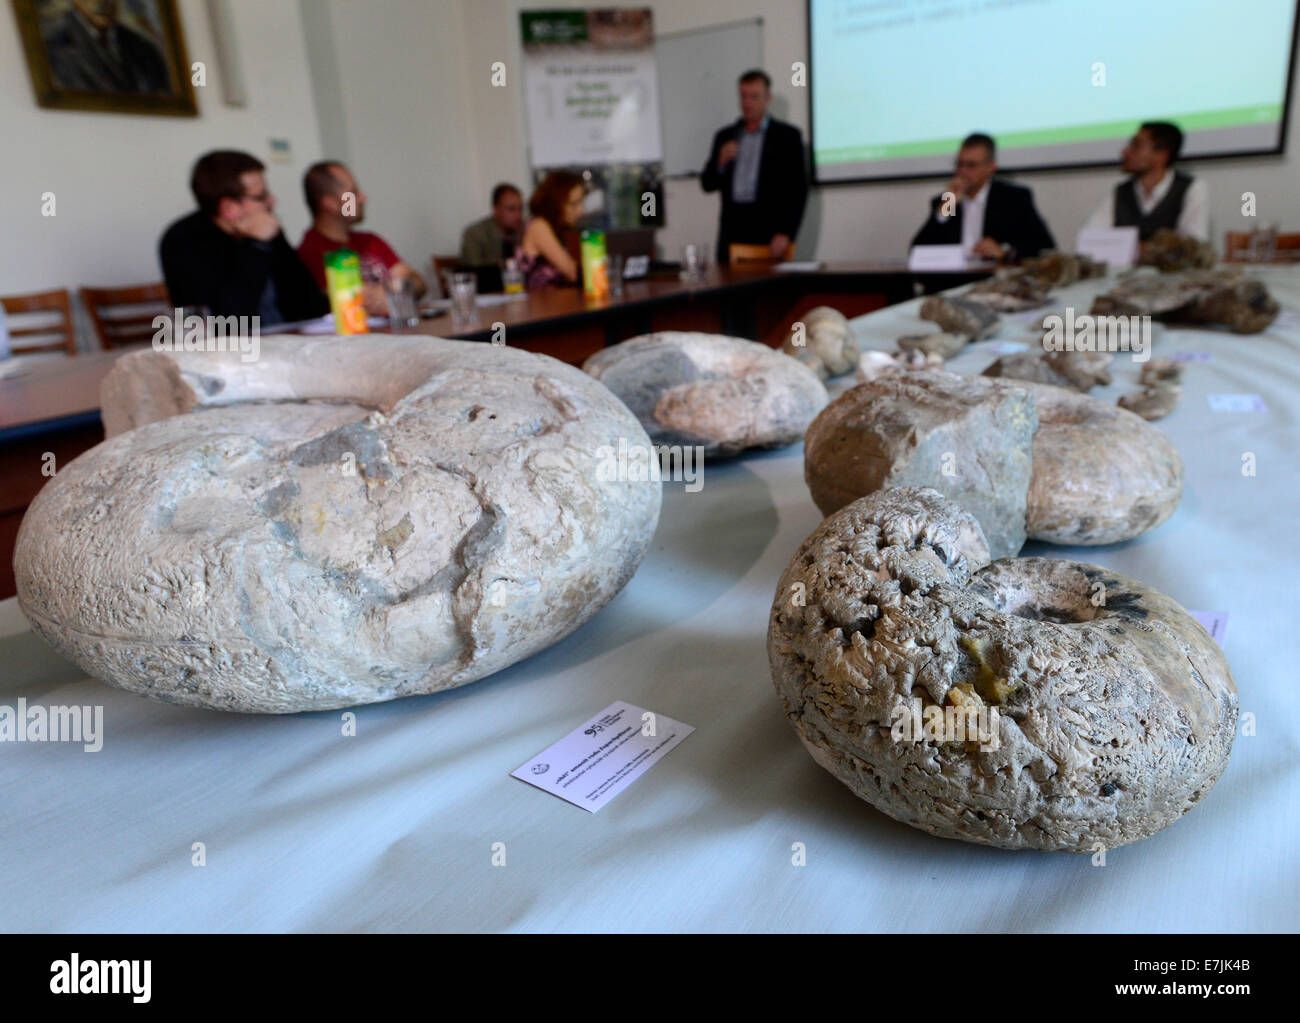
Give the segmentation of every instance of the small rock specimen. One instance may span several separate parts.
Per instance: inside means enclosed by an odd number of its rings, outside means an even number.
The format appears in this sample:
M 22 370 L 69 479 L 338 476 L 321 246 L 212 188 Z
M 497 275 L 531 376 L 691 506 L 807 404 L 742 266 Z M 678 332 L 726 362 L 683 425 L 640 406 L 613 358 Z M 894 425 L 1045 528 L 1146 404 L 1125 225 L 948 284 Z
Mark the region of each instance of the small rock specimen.
M 791 327 L 782 345 L 782 351 L 809 366 L 823 379 L 848 373 L 858 365 L 859 345 L 844 315 L 832 307 L 820 306 L 811 310 Z
M 1012 557 L 991 563 L 975 517 L 931 489 L 909 487 L 874 493 L 831 515 L 799 548 L 778 584 L 769 619 L 768 652 L 774 687 L 800 740 L 816 762 L 880 812 L 933 835 L 1003 848 L 1088 853 L 1142 840 L 1176 821 L 1207 794 L 1227 765 L 1239 716 L 1235 684 L 1222 650 L 1197 622 L 1169 597 L 1126 576 L 1076 561 Z
M 1171 228 L 1161 228 L 1141 248 L 1139 264 L 1153 266 L 1164 273 L 1193 269 L 1213 267 L 1216 259 L 1212 245 Z
M 862 496 L 885 488 L 915 484 L 931 485 L 972 512 L 979 521 L 996 558 L 1017 553 L 1024 542 L 1033 435 L 1037 425 L 1032 399 L 1023 388 L 998 381 L 943 372 L 911 372 L 882 376 L 851 389 L 834 401 L 814 420 L 805 437 L 805 478 L 814 501 L 825 516 Z
M 875 350 L 866 350 L 861 353 L 856 379 L 860 383 L 872 380 L 883 375 L 896 374 L 912 370 L 941 370 L 945 361 L 937 355 L 913 350 L 890 354 Z
M 1047 302 L 1048 286 L 1044 281 L 1020 269 L 1001 270 L 994 276 L 976 284 L 963 295 L 964 299 L 984 305 L 992 309 L 1004 312 L 1014 312 L 1037 308 Z
M 909 335 L 897 339 L 897 347 L 904 352 L 916 351 L 926 355 L 934 355 L 944 360 L 954 357 L 967 345 L 969 339 L 964 335 L 940 332 L 924 335 Z
M 1106 272 L 1106 264 L 1080 254 L 1070 254 L 1052 250 L 1035 257 L 1023 260 L 1020 265 L 1021 271 L 1027 275 L 1038 279 L 1046 287 L 1064 287 L 1081 280 L 1104 276 Z
M 1091 314 L 1109 316 L 1147 315 L 1169 322 L 1192 324 L 1216 324 L 1226 326 L 1238 333 L 1257 333 L 1267 328 L 1277 318 L 1279 306 L 1261 282 L 1246 278 L 1239 269 L 1197 270 L 1163 276 L 1148 273 L 1135 274 L 1094 300 Z
M 109 439 L 62 468 L 31 504 L 19 533 L 14 561 L 20 605 L 36 632 L 86 672 L 112 685 L 162 701 L 244 713 L 281 713 L 338 708 L 448 689 L 481 679 L 559 641 L 603 607 L 630 579 L 653 538 L 661 501 L 661 484 L 602 472 L 602 452 L 650 445 L 639 423 L 609 391 L 572 366 L 518 349 L 427 338 L 379 336 L 361 338 L 264 337 L 258 361 L 244 363 L 238 353 L 142 352 L 121 356 L 103 382 L 102 398 Z
M 928 296 L 922 303 L 919 312 L 920 317 L 936 323 L 944 333 L 963 335 L 972 341 L 983 340 L 996 332 L 1000 324 L 1000 318 L 994 310 L 984 305 L 961 298 L 938 295 Z
M 1144 365 L 1139 375 L 1139 382 L 1144 386 L 1141 391 L 1121 396 L 1117 402 L 1119 406 L 1149 421 L 1161 419 L 1170 414 L 1176 406 L 1181 396 L 1182 365 L 1170 359 L 1157 359 Z
M 1096 386 L 1107 386 L 1112 380 L 1108 367 L 1114 356 L 1105 352 L 1083 352 L 1063 350 L 1058 352 L 1039 353 L 1032 351 L 1002 356 L 983 371 L 985 376 L 1024 380 L 1070 388 L 1085 392 Z
M 627 405 L 656 444 L 701 446 L 706 457 L 734 455 L 749 448 L 780 447 L 801 439 L 810 421 L 828 402 L 827 391 L 815 372 L 791 357 L 757 342 L 714 334 L 667 331 L 633 338 L 597 352 L 586 360 L 582 370 L 599 380 Z
M 1027 532 L 1031 538 L 1059 544 L 1092 546 L 1114 543 L 1133 538 L 1165 521 L 1175 510 L 1183 494 L 1184 466 L 1178 451 L 1162 432 L 1134 414 L 1091 397 L 1063 388 L 1024 382 L 1035 399 L 1039 427 L 1033 438 L 1033 472 L 1028 495 Z

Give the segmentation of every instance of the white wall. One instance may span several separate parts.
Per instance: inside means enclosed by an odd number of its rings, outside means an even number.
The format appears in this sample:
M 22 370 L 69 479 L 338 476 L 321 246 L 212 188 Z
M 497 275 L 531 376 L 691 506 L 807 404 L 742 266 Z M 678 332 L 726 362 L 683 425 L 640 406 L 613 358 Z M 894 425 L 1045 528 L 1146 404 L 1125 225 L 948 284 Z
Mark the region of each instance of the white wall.
M 117 286 L 161 280 L 156 247 L 165 225 L 195 206 L 187 185 L 194 158 L 212 148 L 240 148 L 267 160 L 270 136 L 291 140 L 293 164 L 268 164 L 270 185 L 281 201 L 280 212 L 290 238 L 296 242 L 308 221 L 300 197 L 301 167 L 319 157 L 320 145 L 296 0 L 235 0 L 234 24 L 249 94 L 249 107 L 239 110 L 222 105 L 206 9 L 200 0 L 181 0 L 180 11 L 190 59 L 207 62 L 207 86 L 196 89 L 199 118 L 145 116 L 46 110 L 36 105 L 11 5 L 0 11 L 0 121 L 5 142 L 0 174 L 0 295 L 85 285 Z M 55 192 L 57 215 L 41 216 L 40 195 Z

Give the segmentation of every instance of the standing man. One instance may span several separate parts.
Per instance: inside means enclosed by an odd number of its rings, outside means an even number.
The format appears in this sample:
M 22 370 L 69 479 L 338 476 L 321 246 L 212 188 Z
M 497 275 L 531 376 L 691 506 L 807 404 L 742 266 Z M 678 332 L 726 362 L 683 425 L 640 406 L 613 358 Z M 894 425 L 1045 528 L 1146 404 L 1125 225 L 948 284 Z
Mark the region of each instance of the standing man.
M 190 184 L 199 210 L 171 224 L 161 239 L 159 251 L 164 278 L 173 306 L 205 307 L 215 316 L 259 316 L 262 327 L 323 316 L 330 304 L 286 238 L 274 213 L 275 199 L 266 183 L 263 164 L 250 154 L 238 151 L 216 151 L 203 155 L 194 166 Z
M 1166 122 L 1148 122 L 1141 125 L 1122 151 L 1122 171 L 1130 176 L 1104 198 L 1085 225 L 1085 230 L 1138 226 L 1140 239 L 1144 244 L 1160 228 L 1171 228 L 1202 241 L 1209 241 L 1208 189 L 1204 182 L 1172 167 L 1181 150 L 1184 135 L 1176 125 Z
M 492 213 L 466 227 L 463 231 L 459 255 L 459 264 L 470 268 L 499 267 L 503 260 L 513 257 L 515 249 L 522 239 L 523 215 L 523 196 L 516 187 L 507 183 L 500 183 L 493 189 L 491 197 Z
M 942 194 L 931 199 L 931 214 L 912 240 L 912 245 L 961 244 L 966 257 L 1009 262 L 1034 256 L 1055 247 L 1054 239 L 1035 207 L 1030 189 L 994 178 L 997 167 L 995 141 L 987 134 L 975 133 L 963 140 L 957 156 L 954 174 Z
M 322 290 L 326 289 L 325 256 L 344 247 L 358 254 L 364 283 L 364 303 L 370 315 L 386 315 L 387 301 L 382 283 L 383 276 L 412 278 L 416 299 L 424 294 L 426 287 L 422 277 L 400 258 L 384 239 L 376 234 L 351 229 L 364 220 L 367 197 L 348 168 L 338 161 L 322 161 L 309 167 L 303 178 L 304 197 L 313 218 L 312 226 L 305 232 L 297 251 Z
M 769 75 L 760 70 L 749 70 L 738 79 L 741 119 L 716 133 L 707 163 L 700 176 L 704 192 L 721 191 L 721 212 L 717 245 L 717 263 L 728 263 L 730 243 L 767 244 L 774 260 L 788 257 L 802 219 L 808 191 L 802 135 L 795 126 L 771 118 L 767 111 L 771 96 Z

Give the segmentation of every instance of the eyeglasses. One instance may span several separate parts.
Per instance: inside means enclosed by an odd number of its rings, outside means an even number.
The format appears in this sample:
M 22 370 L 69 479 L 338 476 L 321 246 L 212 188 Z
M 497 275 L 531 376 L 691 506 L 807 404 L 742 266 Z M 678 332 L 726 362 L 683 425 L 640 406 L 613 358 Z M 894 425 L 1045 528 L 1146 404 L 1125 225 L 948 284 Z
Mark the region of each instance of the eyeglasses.
M 265 205 L 271 198 L 271 194 L 265 191 L 259 194 L 247 194 L 241 197 L 241 201 L 253 201 Z

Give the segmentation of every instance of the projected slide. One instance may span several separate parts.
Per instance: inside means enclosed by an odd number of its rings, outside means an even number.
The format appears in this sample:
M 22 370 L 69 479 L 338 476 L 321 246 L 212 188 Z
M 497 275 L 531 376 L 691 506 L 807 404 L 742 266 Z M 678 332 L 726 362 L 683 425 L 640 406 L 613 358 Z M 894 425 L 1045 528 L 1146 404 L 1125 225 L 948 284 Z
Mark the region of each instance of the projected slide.
M 1281 143 L 1296 0 L 924 0 L 810 0 L 812 138 L 815 175 L 822 182 L 946 173 L 960 138 L 976 130 L 995 135 L 1003 169 L 1116 162 L 1122 144 L 1143 120 L 1171 120 L 1187 133 L 1183 156 L 1277 151 Z

